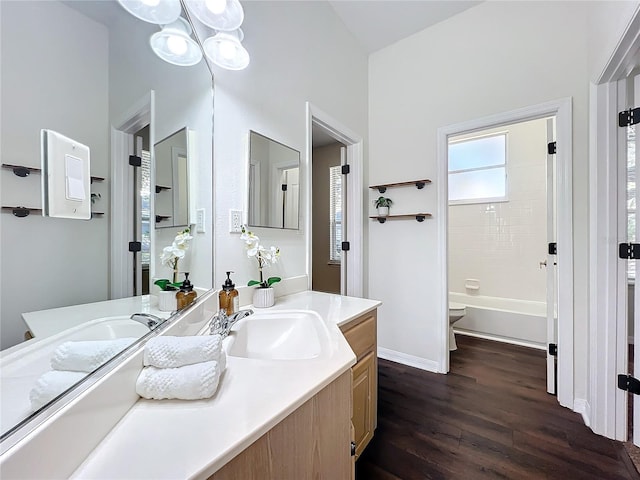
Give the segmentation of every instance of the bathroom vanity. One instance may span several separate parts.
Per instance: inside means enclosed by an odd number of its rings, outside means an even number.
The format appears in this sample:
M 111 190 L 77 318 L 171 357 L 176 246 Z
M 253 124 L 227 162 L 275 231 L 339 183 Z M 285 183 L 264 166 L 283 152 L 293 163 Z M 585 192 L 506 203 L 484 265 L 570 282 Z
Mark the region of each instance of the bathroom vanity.
M 375 310 L 381 304 L 377 301 L 306 291 L 278 298 L 275 307 L 256 310 L 255 316 L 269 322 L 269 315 L 275 317 L 300 312 L 309 312 L 321 319 L 321 353 L 311 358 L 292 359 L 256 358 L 229 355 L 227 366 L 218 391 L 212 399 L 197 401 L 156 401 L 139 399 L 73 473 L 70 478 L 154 478 L 205 478 L 222 479 L 305 478 L 312 477 L 346 479 L 352 476 L 354 458 L 351 454 L 351 422 L 362 445 L 356 447 L 359 454 L 370 439 L 375 423 Z

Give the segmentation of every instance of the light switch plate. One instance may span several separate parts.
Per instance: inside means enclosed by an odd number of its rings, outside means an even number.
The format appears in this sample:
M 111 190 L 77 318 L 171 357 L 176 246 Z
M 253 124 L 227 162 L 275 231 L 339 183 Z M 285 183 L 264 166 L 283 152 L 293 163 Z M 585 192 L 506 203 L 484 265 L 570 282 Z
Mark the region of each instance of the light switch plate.
M 196 210 L 196 232 L 199 233 L 205 233 L 205 208 L 201 208 Z
M 242 210 L 230 210 L 229 221 L 230 225 L 229 229 L 230 233 L 241 233 L 242 229 Z

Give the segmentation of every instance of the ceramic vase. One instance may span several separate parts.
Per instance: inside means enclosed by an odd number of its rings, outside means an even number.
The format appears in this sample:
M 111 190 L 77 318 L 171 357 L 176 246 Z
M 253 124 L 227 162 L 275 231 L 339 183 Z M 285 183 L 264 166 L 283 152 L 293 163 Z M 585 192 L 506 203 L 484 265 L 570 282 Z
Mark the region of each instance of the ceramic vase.
M 177 310 L 176 291 L 162 291 L 158 292 L 158 309 L 161 311 L 173 311 Z
M 389 207 L 377 207 L 377 212 L 379 217 L 384 217 L 388 216 L 389 212 Z
M 275 302 L 275 293 L 274 288 L 270 287 L 266 288 L 255 288 L 253 296 L 253 306 L 257 308 L 265 308 L 273 306 Z

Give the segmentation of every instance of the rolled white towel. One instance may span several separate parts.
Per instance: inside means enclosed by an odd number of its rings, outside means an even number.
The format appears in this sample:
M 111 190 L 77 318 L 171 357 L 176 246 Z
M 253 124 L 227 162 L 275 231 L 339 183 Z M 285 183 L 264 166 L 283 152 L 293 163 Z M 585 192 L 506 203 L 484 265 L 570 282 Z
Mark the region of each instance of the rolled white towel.
M 86 373 L 82 372 L 60 371 L 49 371 L 39 377 L 29 394 L 29 398 L 31 403 L 32 411 L 36 411 L 85 377 Z
M 51 367 L 56 370 L 83 372 L 91 372 L 100 366 L 133 343 L 138 339 L 134 338 L 120 338 L 111 340 L 71 341 L 61 344 L 55 351 L 51 360 Z
M 220 377 L 224 369 L 218 361 L 209 361 L 201 363 L 174 368 L 159 368 L 151 366 L 143 368 L 136 382 L 136 392 L 142 397 L 149 399 L 174 399 L 191 400 L 211 398 L 218 388 Z
M 145 345 L 144 356 L 144 365 L 162 368 L 174 368 L 209 361 L 217 361 L 222 351 L 222 340 L 220 335 L 205 335 L 201 336 L 185 336 L 181 337 L 171 336 L 161 336 L 150 339 Z

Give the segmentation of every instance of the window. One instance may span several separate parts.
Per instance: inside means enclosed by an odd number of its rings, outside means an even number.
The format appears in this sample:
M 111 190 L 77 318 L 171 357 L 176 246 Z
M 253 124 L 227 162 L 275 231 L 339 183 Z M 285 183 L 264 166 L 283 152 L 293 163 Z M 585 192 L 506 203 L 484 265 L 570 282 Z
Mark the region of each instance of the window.
M 329 168 L 330 202 L 330 238 L 329 240 L 330 244 L 329 251 L 330 249 L 329 263 L 336 264 L 340 264 L 341 258 L 342 228 L 342 179 L 341 166 L 335 166 Z
M 449 172 L 449 204 L 464 204 L 506 200 L 506 133 L 499 134 L 449 142 L 448 152 Z

